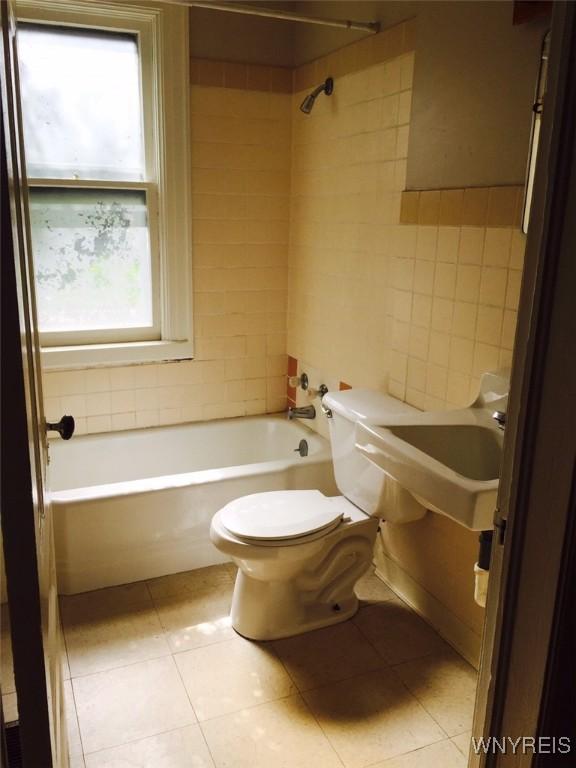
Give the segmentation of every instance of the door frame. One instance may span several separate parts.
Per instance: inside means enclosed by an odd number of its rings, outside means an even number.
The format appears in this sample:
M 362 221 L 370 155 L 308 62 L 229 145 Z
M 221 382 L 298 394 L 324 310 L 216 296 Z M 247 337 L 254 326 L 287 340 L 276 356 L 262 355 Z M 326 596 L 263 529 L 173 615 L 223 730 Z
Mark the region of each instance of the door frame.
M 41 606 L 37 563 L 32 478 L 28 441 L 28 429 L 22 356 L 15 259 L 12 236 L 12 226 L 6 167 L 5 137 L 2 125 L 1 147 L 2 159 L 1 197 L 1 305 L 2 386 L 1 392 L 2 431 L 1 438 L 2 473 L 2 529 L 8 601 L 11 623 L 12 643 L 24 765 L 53 765 L 47 702 L 48 695 L 43 651 Z M 35 695 L 26 695 L 26 691 L 34 691 Z M 17 580 L 8 576 L 18 573 Z
M 486 619 L 473 735 L 488 737 L 546 737 L 555 735 L 544 730 L 551 726 L 550 707 L 558 707 L 562 676 L 557 674 L 561 622 L 572 619 L 565 606 L 573 595 L 576 463 L 576 203 L 576 4 L 554 3 L 549 72 L 519 308 L 502 471 L 498 499 L 498 513 L 503 524 L 495 528 Z M 539 757 L 529 749 L 513 754 L 510 746 L 506 753 L 470 754 L 469 767 L 493 768 L 540 765 L 546 754 Z M 561 766 L 562 755 L 549 755 Z M 576 746 L 572 742 L 571 763 Z
M 1 522 L 18 712 L 21 754 L 24 768 L 63 768 L 68 765 L 65 730 L 61 728 L 62 714 L 59 623 L 57 601 L 51 575 L 53 542 L 49 506 L 44 503 L 45 440 L 39 348 L 36 326 L 31 253 L 29 237 L 26 180 L 19 106 L 17 62 L 14 44 L 15 26 L 11 0 L 0 1 L 0 72 L 1 310 L 2 382 L 0 399 L 2 416 L 1 447 L 2 487 Z

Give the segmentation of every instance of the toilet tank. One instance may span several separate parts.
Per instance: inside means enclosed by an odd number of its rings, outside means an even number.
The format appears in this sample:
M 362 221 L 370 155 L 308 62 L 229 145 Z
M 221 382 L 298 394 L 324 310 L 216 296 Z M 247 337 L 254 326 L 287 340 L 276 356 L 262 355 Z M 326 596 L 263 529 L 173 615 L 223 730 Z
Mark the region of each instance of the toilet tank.
M 423 517 L 425 511 L 412 497 L 378 467 L 367 460 L 355 447 L 355 426 L 357 421 L 364 421 L 378 425 L 392 415 L 413 412 L 417 409 L 393 397 L 377 391 L 362 389 L 351 389 L 343 391 L 325 394 L 322 403 L 333 414 L 329 420 L 330 439 L 336 484 L 342 495 L 370 516 L 376 516 L 391 522 L 406 522 Z

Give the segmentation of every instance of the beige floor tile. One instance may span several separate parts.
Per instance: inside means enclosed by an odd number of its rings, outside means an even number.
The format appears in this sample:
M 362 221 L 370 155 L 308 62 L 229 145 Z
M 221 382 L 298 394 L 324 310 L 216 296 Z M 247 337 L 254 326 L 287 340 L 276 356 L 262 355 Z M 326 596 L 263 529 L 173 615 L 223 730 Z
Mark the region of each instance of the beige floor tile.
M 297 768 L 341 768 L 341 763 L 315 720 L 299 696 L 294 696 L 244 710 L 202 723 L 202 728 L 217 768 Z
M 374 603 L 378 603 L 395 598 L 395 594 L 373 571 L 369 571 L 355 584 L 355 592 L 362 605 L 369 605 Z
M 381 667 L 385 663 L 354 624 L 349 621 L 283 640 L 273 642 L 274 647 L 300 691 L 304 691 L 351 677 Z
M 82 755 L 83 752 L 78 723 L 75 702 L 71 683 L 69 680 L 64 682 L 63 686 L 64 696 L 66 729 L 67 733 L 68 751 L 70 756 Z
M 7 604 L 0 606 L 0 681 L 3 695 L 15 692 L 14 672 L 13 663 L 12 646 L 9 615 Z
M 371 606 L 360 610 L 353 619 L 355 623 L 389 664 L 394 664 L 421 657 L 428 654 L 449 649 L 449 647 L 436 632 L 402 601 L 396 598 L 377 605 Z
M 458 735 L 451 738 L 452 743 L 456 746 L 465 757 L 468 757 L 470 751 L 471 743 L 471 730 L 466 732 Z
M 103 605 L 98 601 L 93 605 L 89 599 L 71 604 L 64 603 L 62 607 L 62 617 L 71 676 L 76 677 L 120 667 L 133 663 L 169 655 L 171 651 L 155 609 L 151 602 L 146 605 L 134 605 L 114 608 Z
M 85 753 L 97 751 L 195 723 L 196 719 L 172 656 L 143 662 L 117 669 L 74 679 L 73 686 L 81 735 Z
M 79 609 L 87 604 L 94 610 L 101 609 L 119 610 L 135 606 L 149 606 L 151 602 L 150 594 L 145 582 L 137 582 L 129 584 L 71 595 L 65 595 L 60 598 L 61 610 L 68 609 Z
M 5 722 L 10 723 L 18 720 L 18 708 L 17 693 L 2 694 L 2 709 Z
M 198 719 L 202 721 L 259 704 L 288 696 L 296 691 L 295 686 L 270 645 L 260 645 L 238 637 L 232 640 L 177 654 L 174 657 Z
M 216 589 L 223 585 L 228 585 L 232 583 L 232 578 L 227 564 L 221 564 L 191 571 L 174 574 L 150 580 L 146 583 L 153 598 L 164 598 L 186 593 L 195 593 L 198 589 L 202 590 L 212 588 Z
M 440 654 L 436 654 L 402 664 L 394 668 L 407 687 L 441 726 L 449 736 L 454 736 L 471 730 L 477 681 L 477 672 L 455 652 L 450 651 Z
M 192 725 L 185 728 L 175 730 L 126 744 L 121 746 L 85 755 L 86 768 L 214 768 L 214 764 L 201 731 L 197 725 Z
M 231 584 L 222 584 L 217 590 L 210 588 L 199 589 L 193 593 L 184 593 L 173 597 L 155 598 L 154 603 L 171 649 L 174 653 L 208 645 L 236 637 L 236 634 L 232 628 L 229 615 L 233 589 Z
M 70 756 L 69 763 L 69 768 L 86 768 L 83 755 L 78 755 L 76 756 Z
M 371 768 L 466 768 L 466 760 L 456 747 L 448 740 L 447 740 L 413 751 L 401 756 L 389 759 L 370 767 Z
M 402 684 L 392 670 L 382 669 L 302 694 L 346 768 L 361 768 L 447 738 L 444 733 L 419 703 Z

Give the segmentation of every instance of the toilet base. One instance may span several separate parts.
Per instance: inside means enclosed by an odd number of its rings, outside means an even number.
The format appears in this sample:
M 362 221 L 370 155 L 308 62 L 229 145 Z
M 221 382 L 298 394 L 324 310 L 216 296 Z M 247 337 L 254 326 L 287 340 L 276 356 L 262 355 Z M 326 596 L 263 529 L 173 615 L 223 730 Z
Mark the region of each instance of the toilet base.
M 231 623 L 236 632 L 246 638 L 259 641 L 281 639 L 342 622 L 352 617 L 358 609 L 358 600 L 353 589 L 359 574 L 329 599 L 323 599 L 322 592 L 303 592 L 299 584 L 292 581 L 267 582 L 252 578 L 238 570 L 231 609 Z M 369 559 L 361 567 L 362 572 L 368 568 Z

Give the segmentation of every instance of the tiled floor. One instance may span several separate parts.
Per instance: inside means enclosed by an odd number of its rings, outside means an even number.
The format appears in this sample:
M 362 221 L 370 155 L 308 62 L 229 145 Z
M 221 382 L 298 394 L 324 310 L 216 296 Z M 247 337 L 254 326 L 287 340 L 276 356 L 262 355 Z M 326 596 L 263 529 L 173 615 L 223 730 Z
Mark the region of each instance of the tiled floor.
M 12 647 L 10 631 L 10 621 L 7 603 L 0 606 L 0 685 L 2 693 L 2 706 L 4 719 L 7 723 L 17 720 L 18 716 L 17 701 L 17 697 L 15 691 L 14 672 L 12 654 Z
M 231 566 L 225 565 L 62 599 L 62 616 L 67 652 L 65 661 L 67 720 L 72 768 L 326 768 L 465 768 L 477 674 L 373 574 L 363 578 L 357 588 L 363 605 L 352 621 L 297 637 L 271 643 L 254 643 L 240 638 L 230 627 L 228 612 L 235 574 Z

